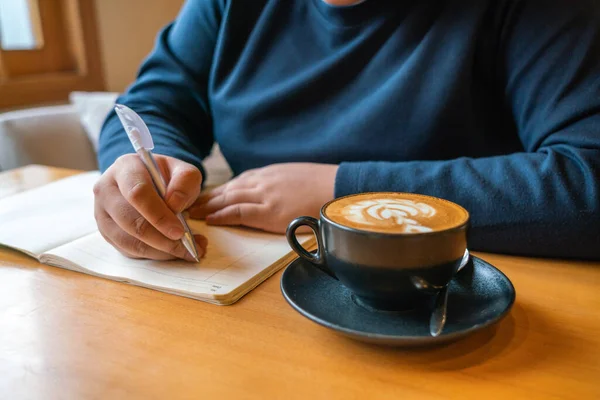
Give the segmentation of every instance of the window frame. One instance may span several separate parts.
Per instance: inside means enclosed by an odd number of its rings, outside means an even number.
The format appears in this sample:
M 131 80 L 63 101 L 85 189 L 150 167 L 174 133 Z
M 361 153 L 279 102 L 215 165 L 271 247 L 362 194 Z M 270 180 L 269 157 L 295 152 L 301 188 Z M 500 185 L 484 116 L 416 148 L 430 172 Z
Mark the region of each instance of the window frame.
M 43 35 L 43 44 L 40 48 L 28 50 L 0 50 L 0 108 L 66 101 L 70 92 L 78 90 L 85 91 L 104 91 L 104 83 L 97 32 L 94 2 L 89 0 L 37 0 L 38 4 L 34 5 L 42 25 L 33 28 Z M 31 25 L 36 25 L 35 17 Z

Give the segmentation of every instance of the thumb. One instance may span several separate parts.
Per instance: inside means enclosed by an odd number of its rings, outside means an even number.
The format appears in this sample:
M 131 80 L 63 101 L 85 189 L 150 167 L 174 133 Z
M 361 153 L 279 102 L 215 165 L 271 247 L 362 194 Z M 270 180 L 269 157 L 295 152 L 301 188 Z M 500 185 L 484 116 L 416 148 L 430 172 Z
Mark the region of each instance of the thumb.
M 179 213 L 186 209 L 195 202 L 200 192 L 202 177 L 201 173 L 198 168 L 186 162 L 169 157 L 165 157 L 160 161 L 163 161 L 163 166 L 168 172 L 167 176 L 170 176 L 165 196 L 165 201 L 170 209 L 175 213 Z

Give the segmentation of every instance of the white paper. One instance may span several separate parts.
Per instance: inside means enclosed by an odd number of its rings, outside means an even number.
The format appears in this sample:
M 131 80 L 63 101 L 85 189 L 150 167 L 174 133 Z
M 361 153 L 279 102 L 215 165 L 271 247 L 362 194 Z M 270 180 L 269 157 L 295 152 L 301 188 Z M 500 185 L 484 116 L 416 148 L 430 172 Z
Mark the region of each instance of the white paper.
M 202 233 L 208 238 L 209 242 L 206 256 L 197 264 L 184 261 L 156 261 L 131 259 L 122 255 L 103 239 L 99 233 L 92 234 L 52 250 L 45 254 L 42 261 L 56 265 L 61 263 L 56 259 L 65 259 L 76 265 L 83 272 L 147 287 L 200 299 L 223 298 L 230 294 L 250 280 L 260 275 L 279 260 L 290 254 L 291 250 L 284 235 L 271 234 L 243 228 L 211 227 L 200 221 L 190 221 L 190 228 L 196 233 Z
M 96 171 L 80 174 L 47 184 L 43 186 L 0 199 L 0 244 L 18 249 L 36 257 L 48 250 L 86 235 L 98 229 L 93 214 L 93 186 L 101 174 Z

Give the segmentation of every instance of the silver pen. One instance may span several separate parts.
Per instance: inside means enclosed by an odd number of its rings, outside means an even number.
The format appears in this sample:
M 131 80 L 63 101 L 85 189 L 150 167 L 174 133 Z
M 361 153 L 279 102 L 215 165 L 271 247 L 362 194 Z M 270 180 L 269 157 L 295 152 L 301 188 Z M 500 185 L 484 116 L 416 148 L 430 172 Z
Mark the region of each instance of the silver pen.
M 116 104 L 115 109 L 116 113 L 120 120 L 136 152 L 139 156 L 146 167 L 159 194 L 164 199 L 166 192 L 166 183 L 154 158 L 151 151 L 154 147 L 152 138 L 148 128 L 139 115 L 125 105 Z M 181 240 L 183 245 L 197 262 L 199 261 L 198 254 L 193 235 L 185 219 L 181 213 L 175 214 L 183 226 L 184 230 L 184 235 Z

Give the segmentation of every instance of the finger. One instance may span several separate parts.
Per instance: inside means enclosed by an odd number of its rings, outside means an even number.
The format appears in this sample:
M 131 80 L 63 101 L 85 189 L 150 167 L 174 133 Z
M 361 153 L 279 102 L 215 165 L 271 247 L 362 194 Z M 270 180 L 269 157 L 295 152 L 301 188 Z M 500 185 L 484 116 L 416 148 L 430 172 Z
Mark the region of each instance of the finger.
M 123 249 L 119 248 L 118 246 L 109 236 L 102 232 L 102 229 L 100 232 L 103 238 L 120 253 L 126 257 L 134 259 L 141 259 L 141 257 L 136 256 Z M 107 221 L 110 221 L 110 218 L 107 218 Z M 113 223 L 115 222 L 110 222 Z
M 198 250 L 199 256 L 200 257 L 202 257 L 206 255 L 208 244 L 208 240 L 205 236 L 199 235 L 194 235 L 195 242 Z M 201 252 L 202 256 L 200 254 Z
M 208 215 L 235 204 L 248 203 L 260 204 L 262 199 L 261 193 L 254 189 L 249 190 L 240 190 L 226 191 L 221 194 L 211 198 L 206 203 L 197 205 L 190 209 L 189 212 L 190 217 L 198 219 L 204 218 Z
M 227 192 L 234 191 L 249 190 L 253 190 L 257 188 L 257 184 L 254 180 L 248 181 L 239 181 L 235 180 L 223 185 L 205 192 L 200 193 L 197 200 L 191 205 L 189 210 L 204 206 L 207 203 L 212 199 L 216 197 L 221 196 Z
M 159 195 L 153 184 L 149 174 L 140 159 L 135 158 L 131 158 L 126 162 L 122 162 L 122 167 L 117 170 L 115 179 L 120 192 L 125 199 L 149 222 L 161 233 L 173 240 L 178 240 L 183 236 L 184 232 L 183 227 L 175 215 Z
M 187 211 L 189 211 L 197 207 L 202 206 L 210 200 L 215 197 L 222 195 L 225 191 L 227 184 L 215 188 L 207 191 L 201 192 L 196 200 L 190 207 Z
M 268 215 L 268 207 L 262 204 L 256 204 L 243 203 L 239 204 L 235 204 L 224 208 L 212 214 L 207 215 L 206 220 L 208 224 L 215 225 L 242 225 L 257 228 L 262 228 L 263 221 Z
M 213 189 L 201 192 L 198 197 L 195 203 L 190 206 L 193 207 L 199 204 L 201 204 L 205 203 L 210 199 L 219 195 L 222 194 L 225 189 L 226 185 L 227 184 L 224 184 Z
M 139 257 L 136 257 L 133 255 L 119 248 L 118 247 L 110 238 L 101 231 L 100 232 L 102 236 L 105 240 L 107 242 L 116 250 L 123 255 L 129 258 L 137 259 Z
M 199 196 L 202 179 L 201 172 L 193 165 L 171 158 L 162 158 L 168 171 L 170 178 L 167 187 L 165 198 L 168 207 L 175 213 L 179 213 L 188 208 Z
M 201 198 L 214 197 L 221 194 L 226 191 L 233 190 L 250 189 L 256 187 L 258 182 L 258 176 L 254 170 L 249 170 L 251 171 L 247 171 L 228 182 L 200 195 Z
M 102 236 L 120 252 L 126 256 L 132 258 L 141 258 L 159 260 L 171 260 L 177 258 L 171 254 L 163 252 L 152 247 L 132 236 L 120 228 L 112 218 L 107 213 L 102 211 L 97 218 L 99 228 Z
M 189 261 L 193 261 L 192 257 L 186 249 L 181 240 L 172 240 L 166 237 L 155 228 L 138 212 L 122 197 L 120 191 L 115 187 L 105 189 L 105 194 L 109 200 L 105 204 L 105 211 L 110 217 L 121 229 L 137 239 L 162 252 L 168 253 L 178 258 L 185 259 Z M 202 256 L 200 248 L 198 256 Z

